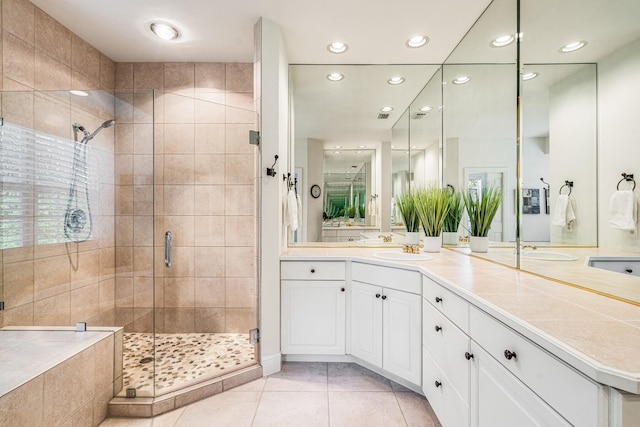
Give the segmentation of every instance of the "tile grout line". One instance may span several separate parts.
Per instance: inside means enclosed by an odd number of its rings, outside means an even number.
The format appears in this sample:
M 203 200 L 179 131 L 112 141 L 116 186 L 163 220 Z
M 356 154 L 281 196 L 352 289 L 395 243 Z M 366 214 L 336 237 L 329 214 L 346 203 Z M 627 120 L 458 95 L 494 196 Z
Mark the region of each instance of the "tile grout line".
M 401 413 L 406 426 L 408 426 L 409 425 L 404 412 L 401 405 L 400 404 L 397 395 L 397 391 L 394 391 L 392 388 L 392 390 L 394 397 L 395 400 Z
M 256 417 L 263 397 L 264 395 L 264 391 L 266 387 L 268 379 L 270 378 L 270 374 L 269 376 L 267 376 L 265 380 L 261 390 L 260 391 L 260 395 L 251 420 L 251 424 L 249 425 L 253 426 L 255 422 Z

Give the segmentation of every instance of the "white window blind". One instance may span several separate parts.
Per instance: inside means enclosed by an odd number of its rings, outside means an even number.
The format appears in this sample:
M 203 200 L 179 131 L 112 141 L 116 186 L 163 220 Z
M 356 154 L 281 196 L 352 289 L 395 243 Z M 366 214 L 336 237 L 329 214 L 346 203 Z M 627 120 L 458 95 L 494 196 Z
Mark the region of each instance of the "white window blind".
M 74 152 L 74 141 L 25 128 L 4 122 L 0 129 L 0 248 L 4 249 L 30 245 L 67 242 L 64 232 L 64 219 L 68 201 L 72 175 Z M 79 176 L 84 185 L 89 185 L 90 181 L 88 176 Z

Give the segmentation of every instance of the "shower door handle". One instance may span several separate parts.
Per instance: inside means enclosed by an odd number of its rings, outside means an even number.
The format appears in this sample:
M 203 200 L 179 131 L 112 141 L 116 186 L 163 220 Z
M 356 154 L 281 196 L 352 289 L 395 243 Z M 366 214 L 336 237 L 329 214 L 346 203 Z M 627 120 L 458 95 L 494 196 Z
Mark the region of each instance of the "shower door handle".
M 165 266 L 167 267 L 171 267 L 172 249 L 172 234 L 169 230 L 165 234 Z

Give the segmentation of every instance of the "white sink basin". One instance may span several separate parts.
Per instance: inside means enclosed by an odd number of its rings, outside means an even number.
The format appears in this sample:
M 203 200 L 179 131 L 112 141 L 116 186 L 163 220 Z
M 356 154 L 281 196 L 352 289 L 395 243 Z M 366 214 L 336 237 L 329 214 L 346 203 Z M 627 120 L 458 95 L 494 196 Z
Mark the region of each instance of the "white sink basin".
M 541 250 L 531 250 L 527 251 L 521 251 L 521 257 L 529 259 L 534 259 L 552 261 L 574 261 L 579 258 L 573 256 L 558 252 L 549 251 Z
M 433 259 L 433 257 L 429 255 L 423 253 L 417 254 L 406 253 L 398 251 L 382 251 L 380 252 L 376 252 L 372 255 L 378 258 L 390 260 L 403 260 L 407 261 L 428 260 Z

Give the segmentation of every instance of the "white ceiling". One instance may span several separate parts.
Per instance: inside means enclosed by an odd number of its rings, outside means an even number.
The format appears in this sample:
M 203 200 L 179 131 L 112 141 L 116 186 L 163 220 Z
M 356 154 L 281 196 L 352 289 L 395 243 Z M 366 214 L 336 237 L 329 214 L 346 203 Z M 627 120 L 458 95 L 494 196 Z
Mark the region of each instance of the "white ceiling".
M 364 64 L 397 63 L 438 63 L 444 60 L 491 0 L 404 0 L 397 2 L 374 0 L 328 0 L 320 1 L 286 0 L 31 0 L 35 4 L 116 62 L 143 62 L 147 61 L 170 62 L 192 61 L 221 62 L 253 62 L 253 27 L 260 17 L 273 21 L 281 27 L 290 63 L 341 63 Z M 148 22 L 154 19 L 161 19 L 175 23 L 184 35 L 179 42 L 168 43 L 155 39 L 147 29 Z M 406 39 L 417 34 L 427 34 L 431 39 L 430 43 L 419 49 L 405 48 Z M 327 52 L 326 46 L 336 38 L 347 42 L 351 48 L 344 54 L 338 55 Z

